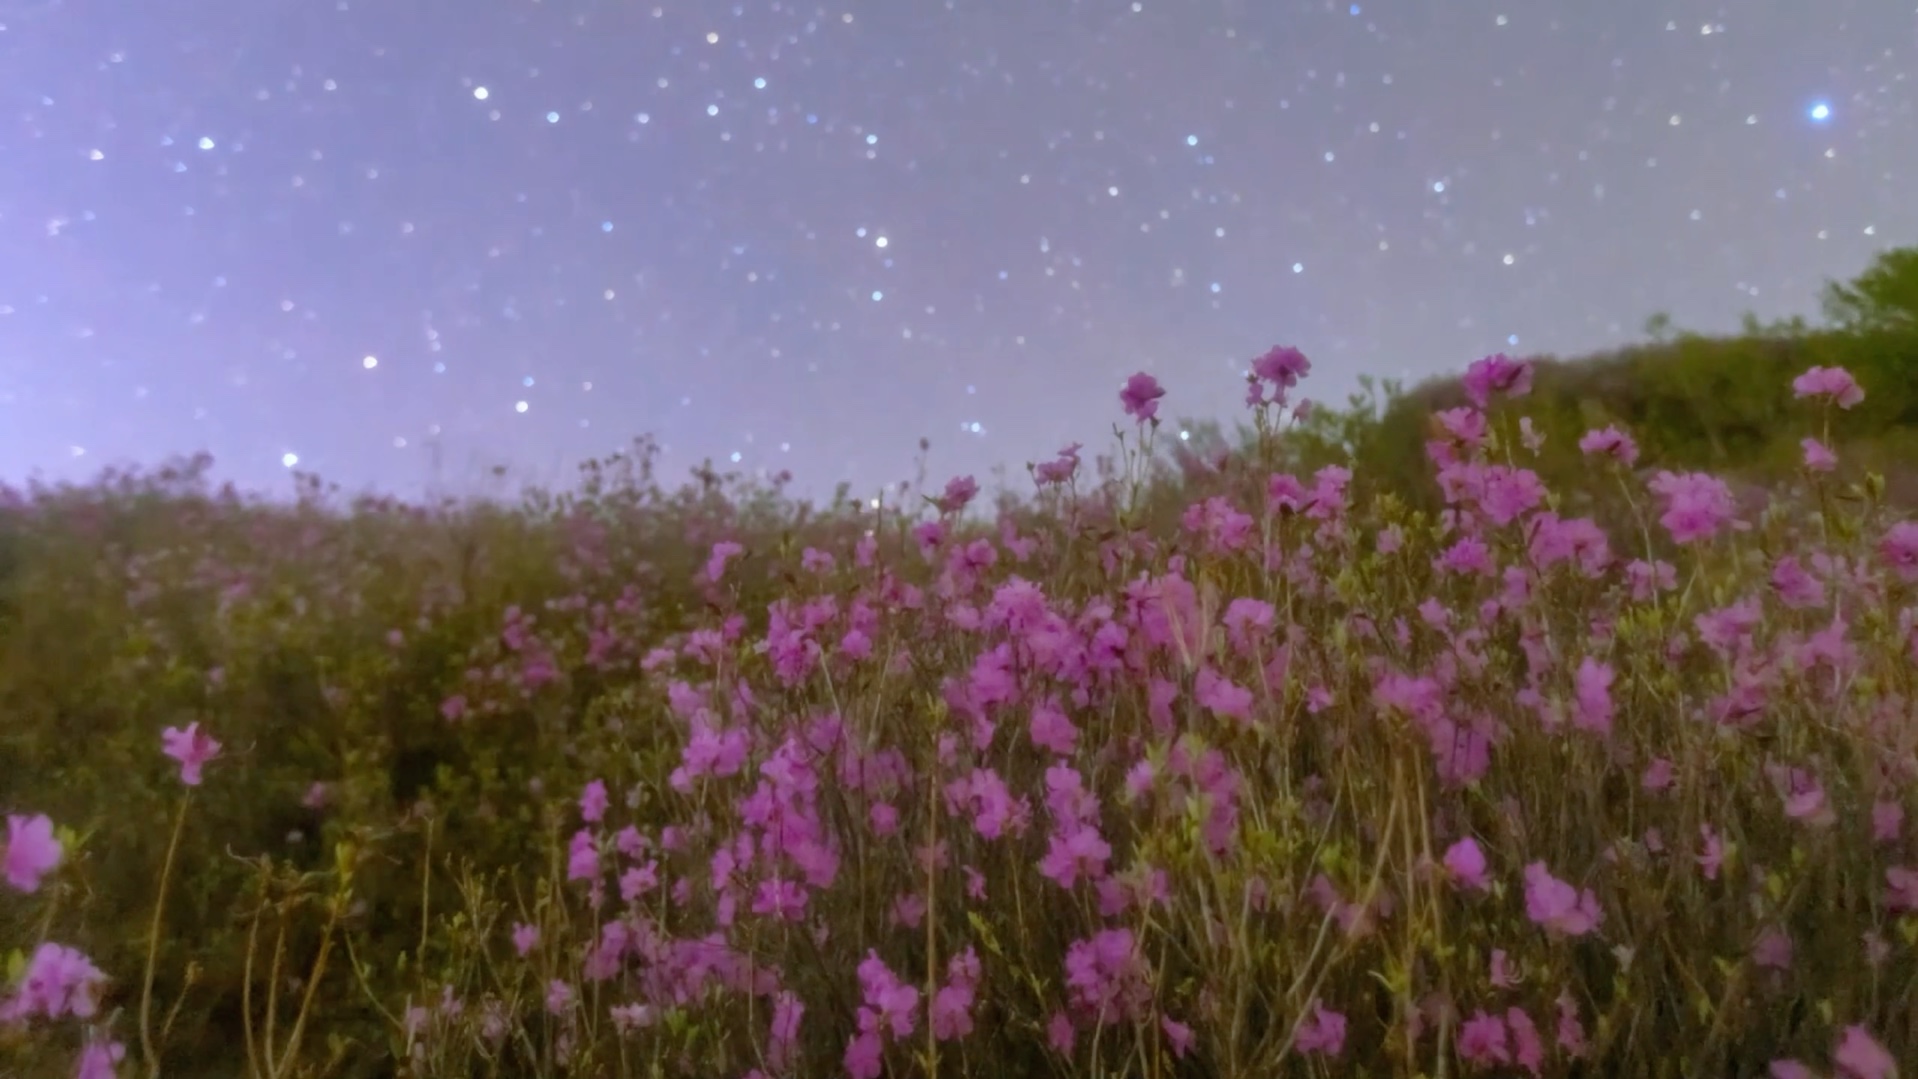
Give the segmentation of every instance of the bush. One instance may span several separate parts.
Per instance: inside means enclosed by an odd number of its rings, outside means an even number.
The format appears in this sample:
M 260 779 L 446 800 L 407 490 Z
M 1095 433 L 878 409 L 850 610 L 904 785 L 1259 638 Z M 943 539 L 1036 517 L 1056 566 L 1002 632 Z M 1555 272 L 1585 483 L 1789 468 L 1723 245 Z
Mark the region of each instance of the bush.
M 176 1075 L 1203 1076 L 1474 1074 L 1605 1075 L 1810 1074 L 1796 1059 L 1871 1078 L 1918 1054 L 1918 842 L 1906 822 L 1918 769 L 1918 527 L 1888 506 L 1884 479 L 1819 453 L 1900 389 L 1874 382 L 1862 403 L 1832 364 L 1782 371 L 1811 353 L 1873 371 L 1871 354 L 1808 338 L 1692 349 L 1684 373 L 1480 361 L 1413 429 L 1394 411 L 1301 414 L 1286 398 L 1307 365 L 1288 349 L 1258 359 L 1248 444 L 1164 455 L 1156 439 L 1162 390 L 1143 374 L 1127 386 L 1119 451 L 1088 471 L 1075 447 L 1033 470 L 1039 493 L 978 514 L 978 486 L 961 477 L 917 507 L 799 506 L 773 487 L 709 473 L 671 494 L 652 479 L 650 449 L 590 467 L 580 492 L 507 507 L 363 500 L 342 508 L 315 482 L 289 507 L 207 489 L 205 462 L 13 496 L 0 519 L 1 802 L 10 814 L 0 928 L 14 942 L 0 1016 L 7 1074 L 107 1075 L 116 1063 Z M 1788 432 L 1799 464 L 1769 500 L 1683 465 L 1687 454 L 1773 448 Z M 1604 378 L 1622 403 L 1639 375 L 1686 380 L 1717 412 L 1619 412 L 1595 418 L 1571 405 Z

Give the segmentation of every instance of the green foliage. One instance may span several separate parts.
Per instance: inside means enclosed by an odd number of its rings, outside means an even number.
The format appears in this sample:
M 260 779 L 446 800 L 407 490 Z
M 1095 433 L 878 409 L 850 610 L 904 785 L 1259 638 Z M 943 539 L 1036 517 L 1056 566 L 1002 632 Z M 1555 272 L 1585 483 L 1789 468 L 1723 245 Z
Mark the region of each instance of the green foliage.
M 1826 317 L 1843 330 L 1873 333 L 1918 333 L 1918 246 L 1882 251 L 1866 271 L 1849 283 L 1829 282 L 1823 298 Z

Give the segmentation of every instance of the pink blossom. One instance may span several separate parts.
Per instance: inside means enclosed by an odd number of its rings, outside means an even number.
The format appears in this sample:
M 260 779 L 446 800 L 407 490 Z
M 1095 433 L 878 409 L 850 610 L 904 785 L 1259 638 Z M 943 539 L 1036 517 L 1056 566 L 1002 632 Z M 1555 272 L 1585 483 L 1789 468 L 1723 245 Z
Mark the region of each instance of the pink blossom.
M 1918 912 L 1918 870 L 1901 866 L 1892 866 L 1885 871 L 1887 887 L 1886 907 L 1893 912 Z
M 602 820 L 609 804 L 607 789 L 603 781 L 595 779 L 586 785 L 579 799 L 579 808 L 583 820 L 589 823 L 596 823 Z
M 1463 887 L 1477 891 L 1485 891 L 1490 887 L 1486 877 L 1487 863 L 1483 851 L 1473 837 L 1467 836 L 1454 843 L 1444 852 L 1443 863 L 1450 874 Z
M 198 721 L 188 725 L 184 730 L 169 726 L 162 732 L 163 752 L 180 763 L 180 779 L 185 786 L 193 787 L 202 784 L 202 765 L 218 756 L 222 747 L 220 743 L 201 730 Z
M 1918 583 L 1918 521 L 1902 520 L 1890 526 L 1878 544 L 1878 552 L 1883 559 L 1902 580 L 1909 583 Z
M 1314 1000 L 1310 1014 L 1299 1025 L 1294 1046 L 1302 1053 L 1315 1053 L 1330 1057 L 1338 1057 L 1342 1052 L 1346 1036 L 1347 1022 L 1344 1014 L 1326 1009 L 1318 1002 Z
M 515 924 L 512 934 L 512 942 L 517 955 L 523 958 L 529 954 L 538 943 L 540 938 L 540 929 L 535 925 L 524 923 Z
M 1792 383 L 1793 394 L 1799 398 L 1813 397 L 1826 399 L 1844 409 L 1849 409 L 1863 401 L 1865 394 L 1854 378 L 1844 367 L 1812 366 L 1796 377 Z
M 1499 1064 L 1510 1064 L 1512 1060 L 1506 1025 L 1502 1017 L 1488 1014 L 1481 1009 L 1463 1024 L 1458 1034 L 1457 1050 L 1461 1058 L 1467 1062 L 1481 1068 Z
M 1664 500 L 1664 511 L 1659 520 L 1677 543 L 1686 544 L 1711 538 L 1732 521 L 1735 513 L 1735 502 L 1729 487 L 1721 480 L 1707 473 L 1697 472 L 1681 474 L 1661 470 L 1648 484 L 1649 489 Z
M 4 869 L 4 876 L 10 885 L 21 892 L 32 893 L 38 890 L 42 877 L 52 872 L 61 862 L 64 851 L 54 835 L 53 822 L 45 815 L 26 816 L 8 815 L 8 840 L 0 864 Z
M 1899 838 L 1906 813 L 1900 803 L 1889 800 L 1881 800 L 1874 803 L 1872 810 L 1873 838 L 1875 842 L 1888 843 L 1896 842 Z
M 1040 872 L 1064 889 L 1071 889 L 1081 876 L 1094 881 L 1103 878 L 1112 851 L 1095 826 L 1075 822 L 1052 834 L 1046 854 L 1040 863 Z
M 595 838 L 591 830 L 581 829 L 575 833 L 570 841 L 567 872 L 568 880 L 596 880 L 599 876 L 601 867 Z
M 1895 1079 L 1897 1068 L 1895 1061 L 1888 1050 L 1860 1025 L 1850 1025 L 1845 1028 L 1838 1044 L 1833 1052 L 1833 1061 L 1843 1079 Z
M 0 1023 L 37 1017 L 56 1020 L 69 1014 L 82 1020 L 92 1018 L 97 1009 L 97 993 L 107 981 L 106 975 L 78 950 L 50 942 L 42 942 L 33 953 L 19 982 L 16 995 L 0 1005 Z
M 1577 707 L 1573 714 L 1573 725 L 1579 728 L 1605 736 L 1610 735 L 1614 714 L 1614 707 L 1610 691 L 1615 675 L 1609 666 L 1587 656 L 1581 662 L 1575 676 L 1575 696 Z
M 1120 395 L 1125 413 L 1136 418 L 1141 424 L 1156 419 L 1159 400 L 1165 396 L 1165 391 L 1154 377 L 1144 372 L 1139 372 L 1130 377 L 1122 389 Z
M 1595 894 L 1589 889 L 1580 892 L 1571 885 L 1553 877 L 1543 862 L 1533 862 L 1524 871 L 1527 916 L 1535 923 L 1551 932 L 1568 936 L 1579 936 L 1594 930 L 1603 919 Z
M 1578 443 L 1579 448 L 1584 454 L 1609 457 L 1628 467 L 1636 462 L 1639 452 L 1634 440 L 1627 434 L 1614 425 L 1606 428 L 1587 432 Z
M 1064 1012 L 1055 1012 L 1048 1021 L 1047 1034 L 1048 1044 L 1057 1052 L 1064 1054 L 1072 1052 L 1076 1039 L 1074 1025 L 1069 1015 Z
M 1656 757 L 1649 762 L 1641 777 L 1641 785 L 1646 791 L 1657 792 L 1671 788 L 1674 778 L 1674 767 L 1672 761 L 1663 757 Z
M 1830 472 L 1836 468 L 1838 461 L 1836 454 L 1820 440 L 1812 437 L 1806 437 L 1801 440 L 1802 459 L 1806 469 L 1815 472 Z
M 1195 681 L 1194 694 L 1199 704 L 1219 716 L 1232 718 L 1244 723 L 1251 723 L 1254 699 L 1251 691 L 1238 685 L 1207 667 L 1200 670 Z
M 1511 1035 L 1515 1062 L 1536 1077 L 1542 1074 L 1544 1059 L 1544 1045 L 1536 1026 L 1527 1012 L 1521 1008 L 1511 1007 L 1506 1012 L 1505 1019 Z
M 115 1079 L 117 1066 L 125 1058 L 125 1046 L 118 1041 L 89 1041 L 82 1049 L 76 1064 L 74 1079 Z
M 1030 739 L 1034 745 L 1061 756 L 1068 756 L 1075 752 L 1077 746 L 1078 730 L 1056 700 L 1048 699 L 1035 704 L 1029 726 Z
M 1532 387 L 1533 365 L 1526 361 L 1515 361 L 1503 354 L 1496 354 L 1477 361 L 1470 365 L 1463 379 L 1463 386 L 1468 397 L 1481 409 L 1488 407 L 1492 396 L 1496 394 L 1515 398 L 1528 395 Z
M 1769 1079 L 1816 1079 L 1816 1074 L 1810 1067 L 1795 1059 L 1781 1058 L 1771 1062 L 1768 1067 Z
M 1752 949 L 1753 960 L 1759 966 L 1780 971 L 1789 970 L 1792 965 L 1794 952 L 1792 939 L 1785 931 L 1775 928 L 1770 928 L 1761 933 Z

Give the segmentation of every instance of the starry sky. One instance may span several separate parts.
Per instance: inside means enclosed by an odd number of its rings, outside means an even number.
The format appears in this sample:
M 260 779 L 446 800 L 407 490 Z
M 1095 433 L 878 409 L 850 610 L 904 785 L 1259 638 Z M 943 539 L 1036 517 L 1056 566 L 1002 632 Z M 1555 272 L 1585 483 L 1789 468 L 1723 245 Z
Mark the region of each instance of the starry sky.
M 1701 332 L 1815 310 L 1823 280 L 1855 276 L 1878 249 L 1918 239 L 1918 13 L 1911 0 L 1726 4 L 1670 0 L 905 0 L 252 0 L 0 0 L 0 478 L 88 479 L 106 466 L 209 450 L 218 476 L 263 493 L 289 494 L 295 470 L 401 496 L 471 488 L 495 465 L 528 482 L 568 483 L 576 462 L 653 434 L 672 478 L 705 459 L 747 472 L 792 470 L 803 493 L 908 479 L 920 437 L 930 438 L 929 479 L 1008 466 L 1011 483 L 1067 441 L 1108 445 L 1121 380 L 1143 368 L 1166 382 L 1168 417 L 1234 417 L 1249 359 L 1276 343 L 1301 346 L 1316 364 L 1309 395 L 1338 403 L 1362 374 L 1418 380 L 1492 353 L 1577 355 L 1640 339 L 1654 311 Z

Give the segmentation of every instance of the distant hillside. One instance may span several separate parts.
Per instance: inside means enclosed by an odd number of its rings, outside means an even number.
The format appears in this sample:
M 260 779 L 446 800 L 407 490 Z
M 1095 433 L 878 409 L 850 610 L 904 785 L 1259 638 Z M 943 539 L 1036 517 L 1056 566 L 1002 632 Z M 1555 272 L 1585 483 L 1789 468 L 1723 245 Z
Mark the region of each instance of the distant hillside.
M 1918 248 L 1884 253 L 1867 273 L 1852 283 L 1830 285 L 1825 300 L 1829 327 L 1810 328 L 1801 319 L 1769 328 L 1752 325 L 1740 336 L 1710 337 L 1686 333 L 1622 350 L 1575 359 L 1537 357 L 1533 393 L 1510 407 L 1529 415 L 1547 441 L 1536 468 L 1556 486 L 1590 468 L 1575 444 L 1587 430 L 1615 423 L 1631 433 L 1642 449 L 1640 467 L 1712 470 L 1755 482 L 1774 483 L 1797 474 L 1803 437 L 1820 434 L 1817 411 L 1792 398 L 1791 380 L 1810 366 L 1843 366 L 1853 373 L 1868 393 L 1864 403 L 1834 417 L 1830 438 L 1851 476 L 1866 467 L 1886 474 L 1892 501 L 1918 505 Z M 1468 403 L 1460 379 L 1454 375 L 1386 393 L 1381 407 L 1367 417 L 1363 407 L 1332 413 L 1298 433 L 1296 447 L 1307 461 L 1339 456 L 1335 446 L 1348 445 L 1361 475 L 1389 485 L 1414 504 L 1430 508 L 1438 498 L 1424 449 L 1434 412 Z

